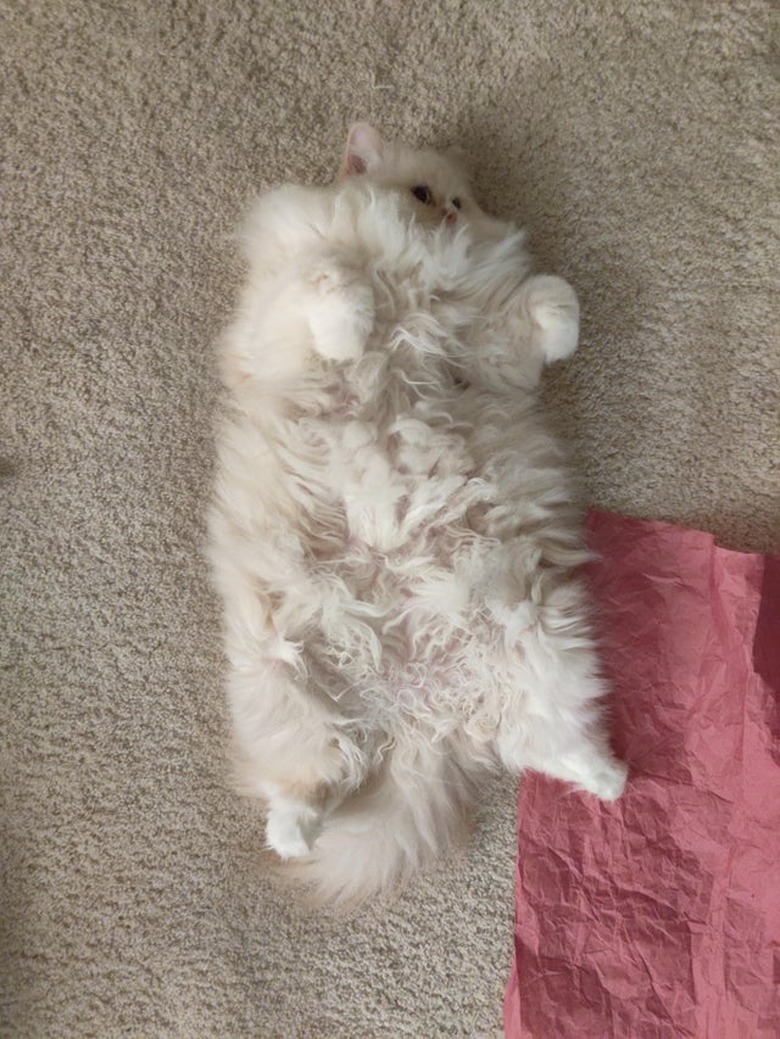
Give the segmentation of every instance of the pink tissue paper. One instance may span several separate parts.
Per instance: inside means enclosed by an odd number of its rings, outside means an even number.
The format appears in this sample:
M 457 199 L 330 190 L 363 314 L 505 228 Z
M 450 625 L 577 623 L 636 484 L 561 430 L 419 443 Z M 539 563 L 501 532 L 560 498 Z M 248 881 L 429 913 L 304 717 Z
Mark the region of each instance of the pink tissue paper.
M 780 1027 L 780 557 L 725 551 L 707 533 L 595 512 L 588 523 L 591 544 L 601 558 L 589 570 L 605 669 L 615 689 L 612 709 L 615 747 L 631 767 L 626 793 L 616 804 L 605 804 L 544 777 L 528 773 L 520 787 L 514 964 L 505 997 L 505 1035 L 516 1039 L 779 1039 Z

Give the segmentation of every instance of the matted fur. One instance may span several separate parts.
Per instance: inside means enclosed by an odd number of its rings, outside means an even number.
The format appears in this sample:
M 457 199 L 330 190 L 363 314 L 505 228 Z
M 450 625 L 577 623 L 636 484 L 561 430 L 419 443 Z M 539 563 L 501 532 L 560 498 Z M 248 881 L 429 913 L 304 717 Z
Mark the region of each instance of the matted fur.
M 225 338 L 221 366 L 231 402 L 219 436 L 219 475 L 210 522 L 213 569 L 224 602 L 230 700 L 242 789 L 268 802 L 267 842 L 283 859 L 295 859 L 318 899 L 350 903 L 386 891 L 446 849 L 463 829 L 476 778 L 487 768 L 539 769 L 607 799 L 620 795 L 626 770 L 610 753 L 600 705 L 605 690 L 588 624 L 586 596 L 576 570 L 587 558 L 561 449 L 546 426 L 535 394 L 543 364 L 567 356 L 576 348 L 578 312 L 575 294 L 561 278 L 532 275 L 522 232 L 480 212 L 457 159 L 387 143 L 361 123 L 350 132 L 342 177 L 330 188 L 281 187 L 258 201 L 243 239 L 250 272 L 237 319 Z

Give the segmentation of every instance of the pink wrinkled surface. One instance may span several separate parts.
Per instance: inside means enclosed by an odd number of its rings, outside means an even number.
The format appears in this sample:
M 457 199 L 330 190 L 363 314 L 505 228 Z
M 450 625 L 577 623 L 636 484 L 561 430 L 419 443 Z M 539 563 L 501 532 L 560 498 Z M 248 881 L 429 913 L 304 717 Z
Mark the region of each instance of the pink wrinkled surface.
M 779 1039 L 780 1027 L 780 559 L 719 549 L 707 533 L 595 512 L 588 518 L 591 544 L 601 557 L 590 572 L 606 671 L 614 686 L 613 724 L 616 750 L 630 763 L 629 783 L 622 800 L 609 806 L 547 778 L 528 774 L 520 788 L 514 965 L 505 998 L 505 1034 L 510 1039 Z

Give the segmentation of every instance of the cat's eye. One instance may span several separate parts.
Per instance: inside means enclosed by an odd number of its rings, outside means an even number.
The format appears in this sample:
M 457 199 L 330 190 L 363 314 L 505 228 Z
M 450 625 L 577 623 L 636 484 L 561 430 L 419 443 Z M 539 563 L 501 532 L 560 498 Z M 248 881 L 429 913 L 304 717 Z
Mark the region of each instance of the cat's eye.
M 456 209 L 460 210 L 462 205 L 460 198 L 456 197 L 451 200 L 453 205 Z
M 427 185 L 417 185 L 411 188 L 412 195 L 421 202 L 427 205 L 432 204 L 433 198 L 430 190 Z

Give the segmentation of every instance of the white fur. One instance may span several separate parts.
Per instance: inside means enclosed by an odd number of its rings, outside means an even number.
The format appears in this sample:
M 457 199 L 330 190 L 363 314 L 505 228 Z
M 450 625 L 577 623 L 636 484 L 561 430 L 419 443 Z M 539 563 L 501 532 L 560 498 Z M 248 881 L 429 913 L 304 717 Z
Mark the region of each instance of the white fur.
M 576 568 L 587 559 L 561 450 L 544 423 L 535 392 L 543 364 L 570 355 L 576 346 L 578 314 L 576 295 L 562 278 L 532 275 L 522 233 L 480 212 L 460 168 L 442 157 L 387 144 L 365 126 L 351 133 L 345 164 L 348 176 L 330 189 L 280 187 L 259 201 L 245 236 L 249 276 L 238 318 L 225 339 L 222 362 L 231 405 L 220 435 L 218 487 L 210 524 L 214 576 L 224 600 L 230 700 L 243 782 L 250 792 L 268 801 L 267 842 L 284 858 L 296 858 L 321 898 L 355 901 L 383 891 L 436 856 L 459 834 L 479 772 L 500 764 L 511 770 L 538 769 L 606 799 L 620 795 L 626 770 L 610 753 L 599 706 L 605 689 L 589 627 L 587 601 Z M 409 189 L 425 177 L 432 201 L 422 208 Z

